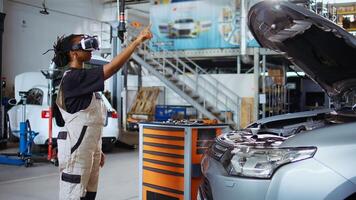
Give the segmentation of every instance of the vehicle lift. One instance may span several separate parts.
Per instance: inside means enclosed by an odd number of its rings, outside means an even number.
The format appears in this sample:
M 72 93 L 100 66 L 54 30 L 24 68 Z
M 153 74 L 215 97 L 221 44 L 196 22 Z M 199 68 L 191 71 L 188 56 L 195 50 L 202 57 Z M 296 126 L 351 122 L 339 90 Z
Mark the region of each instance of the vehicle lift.
M 16 165 L 18 166 L 25 165 L 23 166 L 28 167 L 33 164 L 32 155 L 32 146 L 34 139 L 39 133 L 31 130 L 30 124 L 26 117 L 26 103 L 28 92 L 19 92 L 20 98 L 21 96 L 22 106 L 22 120 L 20 123 L 20 131 L 19 152 L 17 153 L 4 153 L 0 154 L 0 164 Z

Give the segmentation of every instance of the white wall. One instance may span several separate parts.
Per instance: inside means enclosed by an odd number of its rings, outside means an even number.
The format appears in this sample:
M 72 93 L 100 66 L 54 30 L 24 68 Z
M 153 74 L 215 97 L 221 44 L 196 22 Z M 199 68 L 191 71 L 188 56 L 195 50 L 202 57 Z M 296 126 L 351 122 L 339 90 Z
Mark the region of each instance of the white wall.
M 231 90 L 237 92 L 235 93 L 241 97 L 254 97 L 254 92 L 256 89 L 254 86 L 254 74 L 216 74 L 211 76 L 218 80 L 224 85 Z
M 4 11 L 3 6 L 3 0 L 0 0 L 0 12 L 3 12 Z
M 254 74 L 214 74 L 213 77 L 218 80 L 220 80 L 220 83 L 224 85 L 233 91 L 238 95 L 242 97 L 254 97 Z M 165 97 L 165 101 L 167 105 L 191 105 L 183 99 L 172 90 L 168 88 L 165 91 L 166 95 Z M 153 76 L 143 76 L 142 79 L 142 83 L 144 87 L 157 86 L 164 86 L 166 85 L 157 78 Z M 136 90 L 138 85 L 137 76 L 128 76 L 128 90 Z M 128 102 L 129 105 L 132 102 Z
M 166 88 L 165 93 L 164 102 L 168 105 L 190 105 L 172 90 L 168 88 Z M 154 76 L 143 76 L 142 79 L 142 86 L 145 87 L 151 87 L 155 86 L 159 87 L 160 86 L 162 87 L 166 87 L 164 83 Z M 131 90 L 137 90 L 138 84 L 138 78 L 137 76 L 129 75 L 128 78 L 128 89 Z M 128 105 L 131 105 L 132 102 L 128 102 Z
M 5 20 L 5 27 L 3 39 L 3 75 L 7 81 L 7 95 L 13 88 L 14 77 L 18 74 L 25 72 L 36 71 L 47 68 L 53 55 L 53 52 L 43 55 L 41 54 L 52 47 L 57 37 L 64 34 L 79 33 L 95 34 L 100 36 L 101 25 L 100 21 L 104 22 L 108 22 L 116 20 L 116 14 L 117 10 L 116 3 L 112 4 L 103 4 L 101 0 L 46 0 L 46 5 L 49 10 L 50 15 L 43 15 L 39 13 L 43 0 L 0 0 L 0 7 L 6 15 Z M 102 35 L 105 40 L 109 39 L 108 25 L 104 25 L 103 29 L 108 32 Z M 128 14 L 134 20 L 137 18 L 133 16 L 143 14 L 136 11 L 132 11 L 133 14 Z M 142 10 L 147 10 L 147 5 L 141 5 L 139 6 L 130 6 Z M 21 4 L 21 2 L 25 4 L 30 4 L 36 7 Z M 105 42 L 105 48 L 110 47 Z M 76 15 L 72 16 L 65 13 Z
M 50 15 L 43 15 L 39 13 L 40 8 L 33 7 L 16 3 L 10 0 L 4 0 L 4 11 L 6 15 L 5 20 L 5 27 L 3 39 L 3 76 L 5 76 L 8 82 L 7 91 L 12 90 L 14 78 L 17 74 L 25 72 L 36 71 L 43 69 L 48 68 L 50 60 L 53 56 L 53 51 L 43 56 L 42 53 L 51 48 L 57 37 L 64 34 L 79 33 L 96 34 L 100 29 L 100 23 L 98 22 L 101 17 L 103 6 L 99 0 L 46 0 Z M 41 6 L 42 0 L 33 0 L 29 1 L 21 0 L 16 0 L 30 4 Z M 92 20 L 51 11 L 51 9 L 86 17 L 94 19 Z

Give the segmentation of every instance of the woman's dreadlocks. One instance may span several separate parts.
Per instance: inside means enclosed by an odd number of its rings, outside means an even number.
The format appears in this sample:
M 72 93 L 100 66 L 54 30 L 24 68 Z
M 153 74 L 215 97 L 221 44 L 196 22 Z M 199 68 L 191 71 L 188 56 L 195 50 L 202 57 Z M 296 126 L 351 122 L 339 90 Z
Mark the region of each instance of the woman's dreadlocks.
M 66 37 L 64 35 L 60 37 L 57 37 L 57 41 L 55 42 L 53 46 L 54 56 L 52 60 L 56 65 L 57 67 L 61 68 L 67 65 L 70 60 L 69 56 L 68 54 L 71 49 L 73 41 L 72 40 L 76 37 L 81 35 L 72 34 Z

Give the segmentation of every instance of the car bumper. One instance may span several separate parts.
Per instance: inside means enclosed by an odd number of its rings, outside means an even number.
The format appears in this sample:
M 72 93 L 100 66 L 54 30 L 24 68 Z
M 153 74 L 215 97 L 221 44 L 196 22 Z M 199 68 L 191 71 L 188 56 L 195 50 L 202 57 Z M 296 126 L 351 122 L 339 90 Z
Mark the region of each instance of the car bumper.
M 242 199 L 257 200 L 264 199 L 270 184 L 271 180 L 254 179 L 234 177 L 228 176 L 226 171 L 219 162 L 212 158 L 208 156 L 204 160 L 207 166 L 206 170 L 203 170 L 203 180 L 200 186 L 199 191 L 200 196 L 202 200 L 221 200 Z
M 102 137 L 102 143 L 106 144 L 107 143 L 114 143 L 118 140 L 117 139 L 116 137 Z
M 139 129 L 139 124 L 138 123 L 130 122 L 128 124 L 128 130 L 134 131 L 138 131 Z
M 119 139 L 120 137 L 119 133 L 120 134 L 118 126 L 118 122 L 117 119 L 109 118 L 108 121 L 107 125 L 103 127 L 102 137 L 104 141 L 104 138 L 114 138 Z
M 197 199 L 206 200 L 220 200 L 243 199 L 255 200 L 260 199 L 280 200 L 281 199 L 344 199 L 355 192 L 355 185 L 314 159 L 309 159 L 286 165 L 279 168 L 275 173 L 271 179 L 260 179 L 236 177 L 229 176 L 226 171 L 220 163 L 211 157 L 208 156 L 204 158 L 205 165 L 203 172 L 203 181 L 199 188 L 199 194 Z

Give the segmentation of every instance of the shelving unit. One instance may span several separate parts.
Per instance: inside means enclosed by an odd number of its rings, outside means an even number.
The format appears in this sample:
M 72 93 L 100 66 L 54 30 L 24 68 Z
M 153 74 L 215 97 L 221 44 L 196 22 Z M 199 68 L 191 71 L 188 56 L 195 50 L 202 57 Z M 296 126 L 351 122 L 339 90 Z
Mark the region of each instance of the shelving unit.
M 336 11 L 337 23 L 351 33 L 354 33 L 352 34 L 356 35 L 356 3 L 344 3 L 342 4 L 334 4 L 334 6 L 336 9 Z M 348 20 L 345 19 L 348 18 Z

